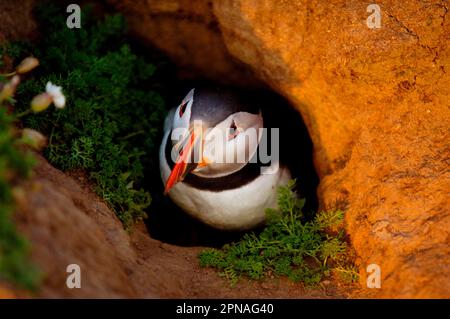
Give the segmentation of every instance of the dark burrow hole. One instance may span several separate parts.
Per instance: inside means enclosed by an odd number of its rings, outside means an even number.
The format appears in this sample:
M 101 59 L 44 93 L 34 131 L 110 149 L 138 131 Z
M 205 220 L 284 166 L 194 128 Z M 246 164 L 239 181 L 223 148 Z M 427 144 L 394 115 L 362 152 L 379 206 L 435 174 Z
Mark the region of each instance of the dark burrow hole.
M 289 168 L 292 176 L 297 180 L 296 190 L 299 196 L 306 199 L 305 206 L 303 212 L 306 219 L 311 219 L 318 210 L 318 200 L 316 192 L 319 180 L 313 162 L 313 144 L 300 114 L 286 99 L 262 84 L 259 88 L 244 89 L 227 85 L 227 88 L 238 91 L 243 91 L 258 100 L 258 104 L 262 105 L 262 110 L 265 114 L 263 119 L 270 119 L 272 123 L 267 123 L 269 127 L 280 127 L 280 158 Z M 159 171 L 155 172 L 154 168 L 159 166 L 158 152 L 149 160 L 151 169 L 145 172 L 145 182 L 142 187 L 149 190 L 152 195 L 152 202 L 148 210 L 148 218 L 144 220 L 151 237 L 166 243 L 181 246 L 187 246 L 222 247 L 224 244 L 239 240 L 246 232 L 232 232 L 216 230 L 191 217 L 172 202 L 168 196 L 163 195 L 164 188 Z M 158 84 L 154 87 L 164 98 L 167 110 L 179 105 L 188 92 L 193 88 L 201 86 L 221 86 L 221 84 L 214 83 L 210 80 L 197 78 L 181 79 L 177 76 L 180 72 L 175 65 L 168 61 L 166 56 L 154 48 L 143 46 L 139 39 L 133 39 L 134 49 L 163 62 L 157 66 L 157 72 L 152 80 Z M 158 144 L 163 138 L 162 122 L 158 140 Z M 258 232 L 262 230 L 263 226 L 252 231 Z
M 265 114 L 264 119 L 269 118 L 273 122 L 272 127 L 280 127 L 280 158 L 289 168 L 293 177 L 297 179 L 297 193 L 306 200 L 304 211 L 306 218 L 311 218 L 317 210 L 318 202 L 316 191 L 318 183 L 318 177 L 314 168 L 312 156 L 313 146 L 305 125 L 299 113 L 293 109 L 287 100 L 268 89 L 263 88 L 247 92 L 264 102 L 263 110 Z M 146 224 L 152 238 L 168 243 L 181 246 L 197 246 L 220 247 L 227 243 L 237 240 L 243 236 L 245 232 L 229 232 L 216 230 L 192 218 L 175 205 L 168 196 L 163 195 L 163 185 L 160 179 L 148 186 L 152 189 L 153 200 Z M 211 85 L 210 81 L 197 80 L 193 81 L 185 81 L 181 80 L 170 84 L 170 91 L 164 92 L 168 108 L 178 105 L 190 89 L 200 86 Z M 261 229 L 255 229 L 256 233 Z

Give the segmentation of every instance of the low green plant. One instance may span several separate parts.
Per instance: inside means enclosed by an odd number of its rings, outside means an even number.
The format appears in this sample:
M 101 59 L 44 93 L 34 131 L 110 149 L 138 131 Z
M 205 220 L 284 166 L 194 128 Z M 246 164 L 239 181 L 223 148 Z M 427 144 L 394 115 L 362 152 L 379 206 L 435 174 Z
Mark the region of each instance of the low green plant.
M 243 276 L 253 279 L 261 279 L 266 276 L 286 276 L 294 281 L 301 281 L 310 286 L 319 283 L 322 278 L 329 275 L 335 269 L 352 273 L 346 259 L 346 244 L 344 240 L 344 234 L 342 230 L 333 235 L 328 234 L 327 230 L 338 227 L 343 221 L 343 212 L 339 210 L 318 213 L 312 221 L 304 221 L 302 211 L 305 201 L 304 199 L 299 199 L 294 191 L 295 181 L 291 181 L 278 189 L 278 210 L 266 209 L 267 221 L 266 227 L 258 234 L 254 232 L 246 233 L 240 241 L 225 245 L 222 249 L 206 249 L 199 254 L 200 265 L 204 267 L 212 267 L 220 270 L 220 275 L 230 280 L 233 286 Z
M 23 149 L 23 141 L 14 134 L 15 128 L 13 124 L 14 118 L 8 111 L 6 106 L 0 102 L 0 280 L 5 280 L 13 283 L 24 289 L 33 289 L 37 287 L 38 280 L 39 276 L 36 268 L 29 263 L 28 256 L 29 248 L 27 242 L 18 232 L 12 220 L 12 213 L 14 212 L 15 204 L 13 195 L 15 184 L 18 179 L 23 179 L 30 176 L 34 162 L 33 156 L 27 151 Z
M 16 116 L 12 111 L 17 102 L 15 95 L 22 78 L 39 65 L 39 61 L 34 57 L 29 56 L 21 61 L 16 67 L 14 71 L 0 74 L 0 281 L 5 280 L 27 290 L 33 290 L 37 288 L 40 277 L 38 269 L 28 260 L 28 243 L 17 231 L 13 221 L 13 214 L 15 210 L 15 197 L 22 197 L 23 191 L 20 184 L 25 179 L 31 176 L 35 161 L 30 149 L 39 150 L 45 143 L 45 138 L 39 133 L 29 129 L 19 129 L 19 118 L 28 114 L 45 111 L 52 103 L 59 108 L 64 108 L 64 99 L 59 88 L 49 83 L 46 90 L 33 98 L 28 104 L 28 109 Z
M 142 187 L 144 180 L 144 168 L 153 174 L 160 174 L 157 169 L 148 169 L 155 166 L 153 154 L 157 153 L 158 142 L 157 137 L 165 112 L 163 99 L 154 87 L 153 77 L 156 69 L 155 65 L 133 51 L 125 36 L 126 25 L 122 16 L 118 15 L 109 16 L 99 20 L 89 13 L 89 8 L 83 8 L 82 29 L 70 29 L 66 27 L 65 8 L 48 5 L 39 12 L 41 33 L 46 36 L 35 46 L 25 43 L 10 44 L 4 51 L 12 58 L 20 58 L 25 55 L 33 55 L 39 59 L 40 67 L 35 77 L 29 79 L 19 88 L 16 112 L 22 112 L 30 106 L 20 101 L 27 101 L 38 93 L 48 81 L 61 86 L 67 99 L 67 107 L 59 112 L 51 112 L 22 117 L 24 125 L 37 130 L 47 135 L 50 140 L 44 154 L 52 164 L 65 171 L 82 170 L 87 173 L 92 181 L 96 191 L 114 210 L 119 218 L 127 228 L 146 216 L 145 211 L 151 201 L 150 193 Z M 156 179 L 160 177 L 146 175 L 145 178 Z

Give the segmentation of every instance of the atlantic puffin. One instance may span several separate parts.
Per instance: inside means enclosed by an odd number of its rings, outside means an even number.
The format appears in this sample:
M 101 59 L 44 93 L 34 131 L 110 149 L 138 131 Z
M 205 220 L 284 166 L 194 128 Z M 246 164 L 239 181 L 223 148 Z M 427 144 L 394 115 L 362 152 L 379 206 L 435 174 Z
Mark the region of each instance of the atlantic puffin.
M 195 218 L 216 229 L 231 231 L 241 231 L 251 229 L 264 223 L 266 208 L 277 208 L 277 188 L 287 183 L 291 177 L 289 169 L 281 164 L 279 158 L 274 158 L 268 163 L 261 163 L 259 149 L 262 143 L 264 128 L 267 132 L 271 129 L 264 125 L 269 122 L 264 119 L 261 102 L 253 96 L 222 87 L 195 87 L 190 90 L 178 106 L 170 110 L 164 122 L 164 134 L 160 148 L 159 155 L 161 176 L 165 189 L 164 193 L 183 210 Z M 270 147 L 272 140 L 265 134 L 264 139 L 270 141 L 263 145 Z

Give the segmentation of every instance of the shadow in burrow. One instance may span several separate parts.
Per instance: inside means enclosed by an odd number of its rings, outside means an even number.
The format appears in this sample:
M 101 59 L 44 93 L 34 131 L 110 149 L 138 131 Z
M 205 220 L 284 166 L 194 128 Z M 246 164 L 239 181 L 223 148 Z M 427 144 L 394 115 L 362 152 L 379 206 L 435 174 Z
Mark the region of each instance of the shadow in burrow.
M 299 112 L 292 107 L 287 100 L 276 93 L 265 87 L 255 89 L 245 89 L 245 93 L 251 96 L 261 107 L 265 121 L 264 127 L 275 127 L 280 129 L 280 144 L 279 148 L 281 161 L 290 169 L 292 175 L 297 181 L 297 193 L 306 200 L 304 212 L 307 219 L 315 215 L 318 207 L 318 201 L 316 193 L 318 182 L 318 177 L 313 164 L 313 144 Z M 237 240 L 243 236 L 246 232 L 232 232 L 216 230 L 189 216 L 173 203 L 168 196 L 163 195 L 163 185 L 159 172 L 149 172 L 152 181 L 146 186 L 151 189 L 153 200 L 146 221 L 147 228 L 152 238 L 168 243 L 181 246 L 196 246 L 219 247 L 226 243 Z M 210 80 L 171 80 L 170 91 L 164 93 L 168 109 L 178 105 L 188 91 L 197 86 L 212 85 Z M 233 90 L 242 91 L 242 88 L 227 86 Z M 158 161 L 158 154 L 154 154 L 154 162 Z M 259 232 L 263 226 L 253 231 Z M 158 140 L 162 140 L 162 131 Z
M 286 99 L 272 90 L 255 76 L 250 90 L 232 84 L 226 79 L 216 79 L 220 82 L 237 90 L 244 90 L 260 102 L 266 119 L 272 123 L 265 123 L 265 127 L 280 127 L 280 158 L 290 170 L 292 175 L 297 181 L 297 186 L 296 190 L 299 196 L 307 200 L 303 211 L 306 219 L 311 219 L 315 214 L 318 208 L 317 188 L 319 181 L 313 162 L 313 145 L 307 129 L 298 109 L 299 105 L 296 105 L 297 109 Z M 183 246 L 198 246 L 219 247 L 226 243 L 237 240 L 243 236 L 244 232 L 229 232 L 216 230 L 190 217 L 173 203 L 168 196 L 163 196 L 163 186 L 159 171 L 148 172 L 147 186 L 153 197 L 146 221 L 147 228 L 152 238 L 168 243 Z M 215 85 L 211 80 L 197 74 L 194 70 L 182 70 L 191 80 L 180 79 L 176 76 L 181 73 L 174 64 L 170 64 L 162 76 L 160 89 L 165 99 L 167 108 L 169 109 L 178 105 L 186 94 L 193 88 L 199 85 Z M 289 66 L 283 68 L 284 75 L 276 77 L 280 83 L 301 84 L 290 71 Z M 272 59 L 277 59 L 280 65 L 284 64 L 282 57 L 276 52 L 271 52 Z M 236 60 L 236 64 L 240 66 L 250 74 L 255 74 L 251 68 Z M 158 154 L 154 154 L 153 163 L 158 163 Z M 242 22 L 244 27 L 249 26 L 245 18 Z M 159 139 L 161 141 L 163 133 L 161 128 Z M 253 230 L 259 232 L 263 227 Z M 264 43 L 259 43 L 260 47 L 264 47 Z M 206 56 L 209 52 L 204 52 Z

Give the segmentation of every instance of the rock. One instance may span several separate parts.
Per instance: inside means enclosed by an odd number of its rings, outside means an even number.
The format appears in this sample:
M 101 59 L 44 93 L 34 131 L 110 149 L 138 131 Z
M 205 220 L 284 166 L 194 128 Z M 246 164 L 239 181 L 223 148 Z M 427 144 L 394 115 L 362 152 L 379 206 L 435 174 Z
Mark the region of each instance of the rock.
M 136 290 L 131 285 L 120 261 L 124 263 L 132 261 L 133 251 L 125 249 L 129 241 L 120 223 L 106 205 L 97 199 L 91 194 L 84 192 L 79 185 L 59 171 L 50 166 L 46 161 L 41 158 L 35 172 L 36 176 L 22 187 L 27 189 L 27 200 L 18 202 L 17 212 L 14 217 L 19 229 L 32 244 L 32 259 L 44 275 L 39 296 L 47 298 L 62 297 L 74 297 L 85 298 L 102 296 L 107 297 L 131 297 L 136 296 Z M 66 285 L 67 274 L 66 269 L 69 264 L 78 264 L 81 269 L 81 281 L 82 289 L 69 289 Z M 118 245 L 121 249 L 116 249 L 113 245 Z
M 303 116 L 314 144 L 314 160 L 320 179 L 318 193 L 322 207 L 332 207 L 339 203 L 346 205 L 346 230 L 360 259 L 361 283 L 365 283 L 365 269 L 368 264 L 374 263 L 380 265 L 382 287 L 375 295 L 385 297 L 450 297 L 449 197 L 450 175 L 448 170 L 450 113 L 449 108 L 449 71 L 450 58 L 448 10 L 446 1 L 381 1 L 381 29 L 367 28 L 367 4 L 357 0 L 325 2 L 257 0 L 191 1 L 181 0 L 141 2 L 109 0 L 111 4 L 125 13 L 135 34 L 169 54 L 179 65 L 215 79 L 233 81 L 247 72 L 237 65 L 247 65 L 255 76 L 289 99 Z
M 16 40 L 21 39 L 28 39 L 36 35 L 36 23 L 32 15 L 32 11 L 36 3 L 36 0 L 24 0 L 19 2 L 11 1 L 0 1 L 0 21 L 2 22 L 0 26 L 0 44 L 8 40 L 12 39 Z
M 242 85 L 257 85 L 253 76 L 248 69 L 244 67 L 243 63 L 233 57 L 226 49 L 217 21 L 213 12 L 213 1 L 194 1 L 186 0 L 180 1 L 166 0 L 144 1 L 132 1 L 112 0 L 108 1 L 126 15 L 132 17 L 129 21 L 130 26 L 136 36 L 145 40 L 149 40 L 153 45 L 167 54 L 175 61 L 179 61 L 180 73 L 189 76 L 193 70 L 198 74 L 224 82 L 240 83 Z

